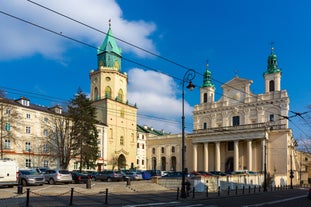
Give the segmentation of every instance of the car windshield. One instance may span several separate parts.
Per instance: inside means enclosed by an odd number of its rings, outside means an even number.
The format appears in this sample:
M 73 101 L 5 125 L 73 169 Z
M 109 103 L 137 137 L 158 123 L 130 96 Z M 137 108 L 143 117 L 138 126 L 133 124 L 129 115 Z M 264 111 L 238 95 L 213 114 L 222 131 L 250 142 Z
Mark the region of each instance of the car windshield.
M 21 174 L 26 175 L 35 175 L 40 174 L 38 172 L 30 170 L 24 170 L 20 171 Z
M 62 174 L 70 174 L 70 172 L 66 170 L 60 170 L 59 173 Z

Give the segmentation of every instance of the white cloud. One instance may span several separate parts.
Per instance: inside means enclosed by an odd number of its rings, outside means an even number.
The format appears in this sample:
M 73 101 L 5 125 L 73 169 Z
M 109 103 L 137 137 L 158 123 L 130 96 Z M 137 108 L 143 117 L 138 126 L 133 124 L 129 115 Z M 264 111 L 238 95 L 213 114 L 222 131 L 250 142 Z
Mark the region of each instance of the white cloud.
M 138 108 L 138 124 L 145 124 L 152 127 L 157 130 L 163 129 L 167 132 L 176 133 L 180 133 L 181 129 L 182 104 L 182 100 L 176 96 L 182 92 L 178 89 L 178 85 L 174 82 L 173 78 L 163 74 L 152 71 L 145 71 L 141 69 L 134 68 L 134 69 L 129 70 L 128 75 L 129 79 L 128 92 L 128 96 L 130 103 L 136 103 Z M 193 108 L 185 101 L 185 116 L 191 118 Z
M 156 28 L 153 23 L 142 21 L 131 21 L 127 20 L 122 17 L 122 10 L 114 0 L 92 0 L 91 3 L 87 0 L 68 0 L 64 1 L 60 0 L 47 1 L 41 0 L 34 0 L 38 3 L 47 7 L 102 31 L 107 33 L 108 27 L 108 20 L 112 19 L 112 25 L 113 35 L 132 44 L 140 46 L 149 51 L 155 52 L 155 47 L 152 41 L 148 37 Z M 1 13 L 0 18 L 0 31 L 1 35 L 0 44 L 6 53 L 0 56 L 0 59 L 13 59 L 31 56 L 35 54 L 41 54 L 49 58 L 58 59 L 71 43 L 70 41 L 51 33 Z M 52 30 L 56 32 L 88 43 L 96 47 L 100 45 L 106 35 L 95 31 L 49 11 L 34 4 L 28 1 L 12 0 L 9 1 L 1 0 L 1 11 Z M 142 52 L 126 44 L 119 44 L 124 51 L 133 52 L 138 55 L 143 56 Z

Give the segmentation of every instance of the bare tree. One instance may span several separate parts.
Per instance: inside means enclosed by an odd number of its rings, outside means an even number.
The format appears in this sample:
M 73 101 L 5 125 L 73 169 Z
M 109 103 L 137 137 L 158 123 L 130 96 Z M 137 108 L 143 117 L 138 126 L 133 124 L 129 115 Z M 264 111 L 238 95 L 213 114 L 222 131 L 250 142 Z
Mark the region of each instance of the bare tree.
M 73 146 L 72 143 L 72 139 L 70 135 L 71 131 L 70 120 L 68 117 L 59 115 L 54 115 L 47 125 L 46 126 L 48 129 L 48 139 L 46 139 L 46 143 L 50 153 L 51 157 L 52 157 L 57 160 L 61 168 L 66 169 L 67 169 L 71 159 L 72 155 L 72 150 Z

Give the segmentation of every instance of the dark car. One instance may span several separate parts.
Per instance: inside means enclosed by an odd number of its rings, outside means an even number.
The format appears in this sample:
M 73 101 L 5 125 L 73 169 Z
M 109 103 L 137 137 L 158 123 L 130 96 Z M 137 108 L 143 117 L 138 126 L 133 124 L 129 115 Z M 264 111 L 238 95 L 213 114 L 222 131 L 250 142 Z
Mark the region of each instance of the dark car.
M 95 180 L 108 181 L 106 182 L 115 181 L 123 181 L 125 177 L 120 171 L 106 170 L 105 171 L 99 172 L 95 175 Z
M 308 199 L 311 199 L 311 187 L 308 191 Z
M 73 183 L 79 184 L 83 183 L 87 183 L 88 179 L 92 179 L 91 178 L 88 174 L 77 172 L 71 172 L 72 178 Z

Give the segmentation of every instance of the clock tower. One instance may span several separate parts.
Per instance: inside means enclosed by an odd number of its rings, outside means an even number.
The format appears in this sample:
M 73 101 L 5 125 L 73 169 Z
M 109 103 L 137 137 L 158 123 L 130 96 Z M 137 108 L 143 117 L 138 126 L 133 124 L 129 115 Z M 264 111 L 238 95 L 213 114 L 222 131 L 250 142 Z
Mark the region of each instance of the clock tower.
M 109 28 L 105 38 L 102 44 L 98 49 L 97 56 L 97 69 L 90 72 L 90 99 L 92 100 L 97 112 L 97 120 L 107 126 L 107 136 L 102 144 L 102 148 L 100 149 L 104 166 L 102 167 L 105 169 L 127 169 L 135 167 L 136 159 L 136 136 L 137 114 L 137 109 L 136 105 L 129 105 L 127 98 L 127 88 L 128 78 L 126 73 L 121 71 L 121 63 L 122 59 L 121 50 L 118 46 L 112 34 L 111 25 L 109 20 Z

